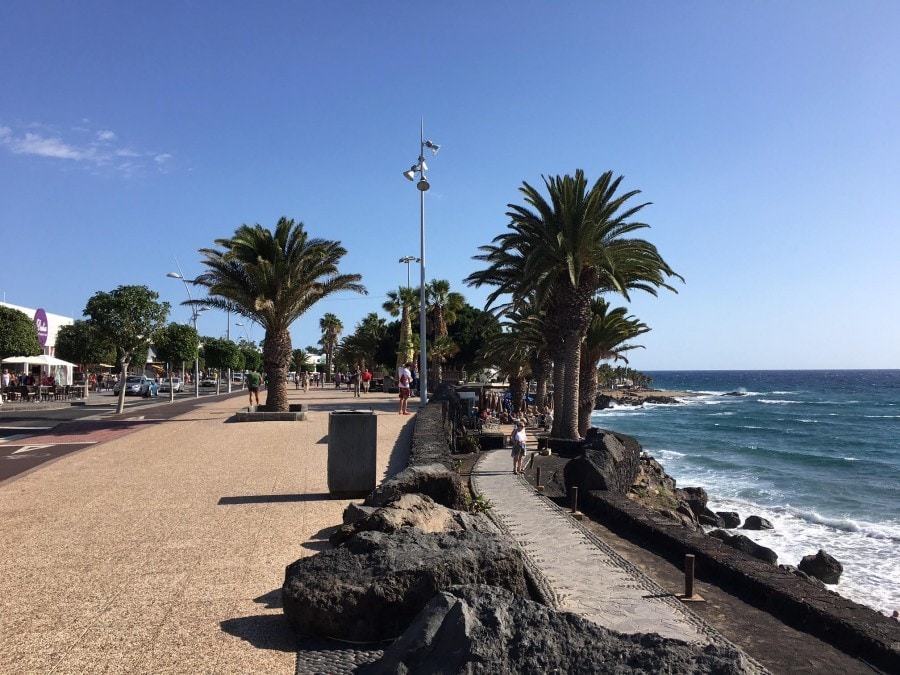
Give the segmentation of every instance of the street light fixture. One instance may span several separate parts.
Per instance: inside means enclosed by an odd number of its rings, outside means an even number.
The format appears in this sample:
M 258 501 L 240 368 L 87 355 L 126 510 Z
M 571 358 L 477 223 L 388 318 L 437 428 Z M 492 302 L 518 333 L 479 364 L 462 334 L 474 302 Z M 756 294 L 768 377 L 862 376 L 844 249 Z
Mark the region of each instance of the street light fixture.
M 196 283 L 196 279 L 186 279 L 180 271 L 166 273 L 168 278 L 181 279 L 184 283 L 185 288 L 190 302 L 193 303 L 193 299 L 190 290 L 189 283 Z M 200 313 L 212 309 L 207 306 L 202 306 L 198 308 L 191 304 L 192 322 L 196 333 L 197 331 L 197 319 Z M 199 376 L 199 355 L 196 356 L 194 365 L 195 393 L 195 398 L 199 398 L 199 389 L 200 385 Z M 180 266 L 176 260 L 176 264 L 180 270 Z
M 434 156 L 439 150 L 441 146 L 424 138 L 424 121 L 422 119 L 420 129 L 420 151 L 417 163 L 402 175 L 412 182 L 418 173 L 419 179 L 416 186 L 420 193 L 420 275 L 421 279 L 420 292 L 420 366 L 419 370 L 420 386 L 420 400 L 423 404 L 427 402 L 428 393 L 427 368 L 426 319 L 426 297 L 425 228 L 425 192 L 431 187 L 426 177 L 427 167 L 424 154 L 425 148 L 431 149 Z
M 399 259 L 399 263 L 403 264 L 403 263 L 407 264 L 407 288 L 409 291 L 410 285 L 410 262 L 421 262 L 421 258 L 412 256 L 406 256 Z

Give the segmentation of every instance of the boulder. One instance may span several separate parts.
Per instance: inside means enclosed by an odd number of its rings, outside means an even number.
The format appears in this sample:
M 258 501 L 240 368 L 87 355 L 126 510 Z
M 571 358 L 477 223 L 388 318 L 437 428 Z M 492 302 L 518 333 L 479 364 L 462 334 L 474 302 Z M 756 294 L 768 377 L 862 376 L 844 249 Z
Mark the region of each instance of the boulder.
M 742 534 L 733 535 L 723 530 L 714 530 L 708 535 L 721 541 L 727 545 L 760 560 L 773 564 L 777 564 L 777 554 L 772 550 L 758 544 Z
M 778 565 L 779 569 L 789 573 L 809 583 L 811 583 L 820 587 L 824 587 L 824 583 L 819 579 L 808 574 L 798 569 L 797 567 L 789 565 Z
M 751 515 L 746 518 L 742 527 L 742 529 L 753 530 L 764 530 L 775 529 L 771 522 L 764 518 L 755 515 Z
M 282 592 L 284 613 L 300 635 L 328 637 L 357 642 L 381 641 L 396 638 L 436 593 L 457 584 L 484 584 L 500 586 L 516 594 L 527 595 L 524 561 L 521 552 L 505 539 L 471 530 L 441 533 L 423 533 L 414 528 L 404 528 L 394 533 L 361 532 L 339 547 L 297 560 L 287 567 Z
M 377 507 L 370 507 L 351 502 L 345 509 L 343 513 L 342 520 L 343 524 L 348 525 L 368 517 L 377 510 Z
M 402 494 L 413 493 L 420 493 L 428 496 L 439 504 L 452 509 L 465 510 L 465 491 L 459 474 L 438 463 L 421 465 L 411 466 L 385 481 L 365 498 L 364 505 L 369 506 L 382 507 L 397 500 Z
M 676 497 L 687 504 L 694 515 L 699 516 L 707 511 L 708 495 L 703 487 L 686 487 L 676 489 Z
M 837 584 L 843 571 L 843 565 L 825 551 L 821 549 L 814 555 L 808 555 L 803 557 L 798 566 L 799 570 L 828 584 Z
M 717 516 L 721 519 L 721 527 L 728 529 L 733 529 L 739 527 L 741 523 L 741 520 L 739 514 L 735 512 L 715 512 Z
M 359 532 L 366 531 L 394 532 L 405 527 L 415 527 L 423 532 L 436 532 L 459 531 L 465 529 L 475 529 L 485 532 L 493 531 L 485 523 L 489 522 L 486 517 L 475 518 L 473 514 L 449 509 L 437 503 L 428 496 L 415 493 L 401 495 L 398 499 L 381 508 L 369 507 L 358 507 L 373 510 L 370 514 L 351 523 L 343 525 L 328 538 L 333 546 L 338 546 Z
M 708 509 L 697 516 L 699 523 L 704 526 L 711 527 L 720 528 L 724 526 L 722 518 Z
M 623 435 L 591 429 L 580 456 L 567 463 L 564 469 L 564 479 L 567 490 L 576 485 L 581 491 L 602 490 L 622 494 L 629 490 L 638 475 L 641 453 L 641 445 L 634 439 Z
M 485 586 L 454 586 L 434 597 L 400 638 L 386 649 L 380 660 L 362 667 L 355 672 L 371 675 L 402 673 L 587 673 L 602 672 L 606 673 L 733 674 L 758 672 L 742 653 L 730 646 L 692 644 L 651 634 L 626 635 L 612 631 L 572 613 L 558 611 L 497 588 Z

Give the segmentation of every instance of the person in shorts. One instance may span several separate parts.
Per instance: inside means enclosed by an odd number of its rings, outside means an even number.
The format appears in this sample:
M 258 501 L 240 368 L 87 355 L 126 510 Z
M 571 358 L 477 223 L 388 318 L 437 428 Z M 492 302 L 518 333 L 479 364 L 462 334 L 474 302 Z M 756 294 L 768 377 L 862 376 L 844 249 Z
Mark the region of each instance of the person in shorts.
M 516 429 L 512 436 L 512 456 L 514 464 L 514 474 L 525 474 L 522 465 L 526 450 L 527 438 L 525 430 L 525 423 L 519 420 L 516 424 Z
M 410 393 L 412 378 L 410 370 L 410 363 L 406 363 L 398 369 L 398 384 L 400 403 L 400 407 L 399 414 L 404 415 L 410 414 L 407 409 L 407 404 Z
M 262 376 L 257 371 L 250 371 L 246 377 L 249 393 L 250 405 L 253 405 L 254 397 L 256 401 L 256 405 L 260 406 L 259 397 L 259 392 Z

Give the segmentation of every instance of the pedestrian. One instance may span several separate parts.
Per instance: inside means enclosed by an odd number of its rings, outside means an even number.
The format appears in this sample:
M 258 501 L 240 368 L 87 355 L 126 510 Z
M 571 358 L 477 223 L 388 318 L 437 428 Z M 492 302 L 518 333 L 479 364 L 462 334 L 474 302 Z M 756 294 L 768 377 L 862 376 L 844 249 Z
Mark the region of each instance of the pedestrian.
M 355 397 L 360 397 L 361 383 L 361 377 L 362 375 L 360 366 L 357 364 L 354 368 L 351 378 L 353 384 L 353 388 Z
M 255 396 L 256 406 L 260 406 L 259 397 L 259 391 L 262 379 L 261 374 L 254 370 L 251 370 L 246 377 L 248 387 L 250 404 L 252 407 Z
M 409 362 L 398 368 L 398 378 L 397 376 L 400 402 L 400 407 L 399 414 L 404 415 L 410 414 L 407 409 L 408 401 L 410 394 L 410 388 L 412 379 L 411 374 L 409 369 L 411 365 Z
M 516 423 L 516 429 L 512 435 L 512 456 L 514 464 L 513 474 L 525 474 L 522 465 L 526 450 L 527 440 L 527 435 L 525 431 L 525 426 L 524 422 L 520 421 Z
M 366 368 L 362 374 L 362 379 L 363 393 L 369 393 L 371 378 L 372 380 L 372 375 L 370 371 Z

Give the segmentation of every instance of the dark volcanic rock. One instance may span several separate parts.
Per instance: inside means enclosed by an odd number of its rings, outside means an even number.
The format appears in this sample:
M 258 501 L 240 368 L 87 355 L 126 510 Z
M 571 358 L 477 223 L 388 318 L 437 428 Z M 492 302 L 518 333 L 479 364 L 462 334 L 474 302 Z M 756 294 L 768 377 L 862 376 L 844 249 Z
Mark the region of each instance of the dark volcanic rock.
M 842 564 L 822 549 L 820 549 L 817 554 L 804 556 L 798 566 L 799 570 L 822 581 L 827 584 L 837 584 L 843 571 Z
M 751 515 L 746 518 L 742 527 L 742 529 L 753 530 L 765 530 L 774 529 L 774 527 L 770 521 L 759 516 Z
M 747 537 L 741 534 L 733 535 L 722 530 L 714 530 L 708 535 L 720 540 L 725 544 L 763 561 L 776 565 L 777 563 L 777 554 L 769 548 L 761 546 Z
M 465 510 L 465 489 L 458 474 L 439 463 L 411 466 L 384 482 L 365 498 L 364 505 L 382 507 L 397 500 L 403 493 L 420 493 L 426 495 L 439 504 L 452 509 Z
M 736 512 L 716 512 L 716 514 L 721 520 L 721 527 L 728 529 L 733 529 L 739 527 L 741 523 L 740 515 Z
M 405 528 L 395 533 L 363 532 L 351 538 L 341 547 L 298 560 L 287 567 L 282 593 L 284 613 L 301 635 L 328 637 L 357 642 L 380 641 L 397 637 L 437 592 L 457 584 L 486 584 L 504 587 L 514 593 L 527 595 L 523 558 L 519 550 L 498 537 L 469 530 L 445 533 L 423 533 L 413 528 Z
M 699 514 L 697 517 L 700 524 L 704 526 L 720 528 L 725 526 L 721 517 L 707 509 L 704 513 Z
M 497 588 L 481 586 L 455 586 L 432 599 L 400 639 L 385 651 L 382 659 L 357 671 L 371 675 L 401 673 L 540 673 L 607 673 L 616 674 L 653 673 L 686 674 L 717 673 L 721 675 L 758 672 L 739 651 L 725 646 L 700 646 L 649 634 L 626 635 L 611 631 L 572 613 L 560 612 Z
M 642 446 L 634 439 L 623 435 L 597 430 L 589 433 L 588 440 L 580 456 L 567 463 L 564 469 L 564 476 L 567 489 L 576 486 L 581 490 L 604 490 L 624 494 L 631 486 L 637 476 Z
M 344 510 L 342 518 L 343 524 L 348 525 L 368 517 L 377 510 L 377 507 L 370 507 L 351 502 Z
M 707 511 L 708 495 L 704 488 L 700 487 L 685 487 L 676 490 L 676 496 L 682 501 L 686 502 L 692 512 L 697 516 L 699 516 Z M 715 518 L 715 513 L 711 515 Z
M 442 532 L 472 529 L 487 533 L 496 532 L 487 517 L 479 514 L 470 514 L 444 507 L 425 495 L 412 493 L 404 494 L 383 508 L 363 507 L 357 508 L 372 509 L 372 513 L 351 523 L 344 525 L 333 533 L 328 539 L 333 546 L 338 546 L 359 532 L 366 531 L 394 532 L 405 527 L 415 527 L 423 532 Z

